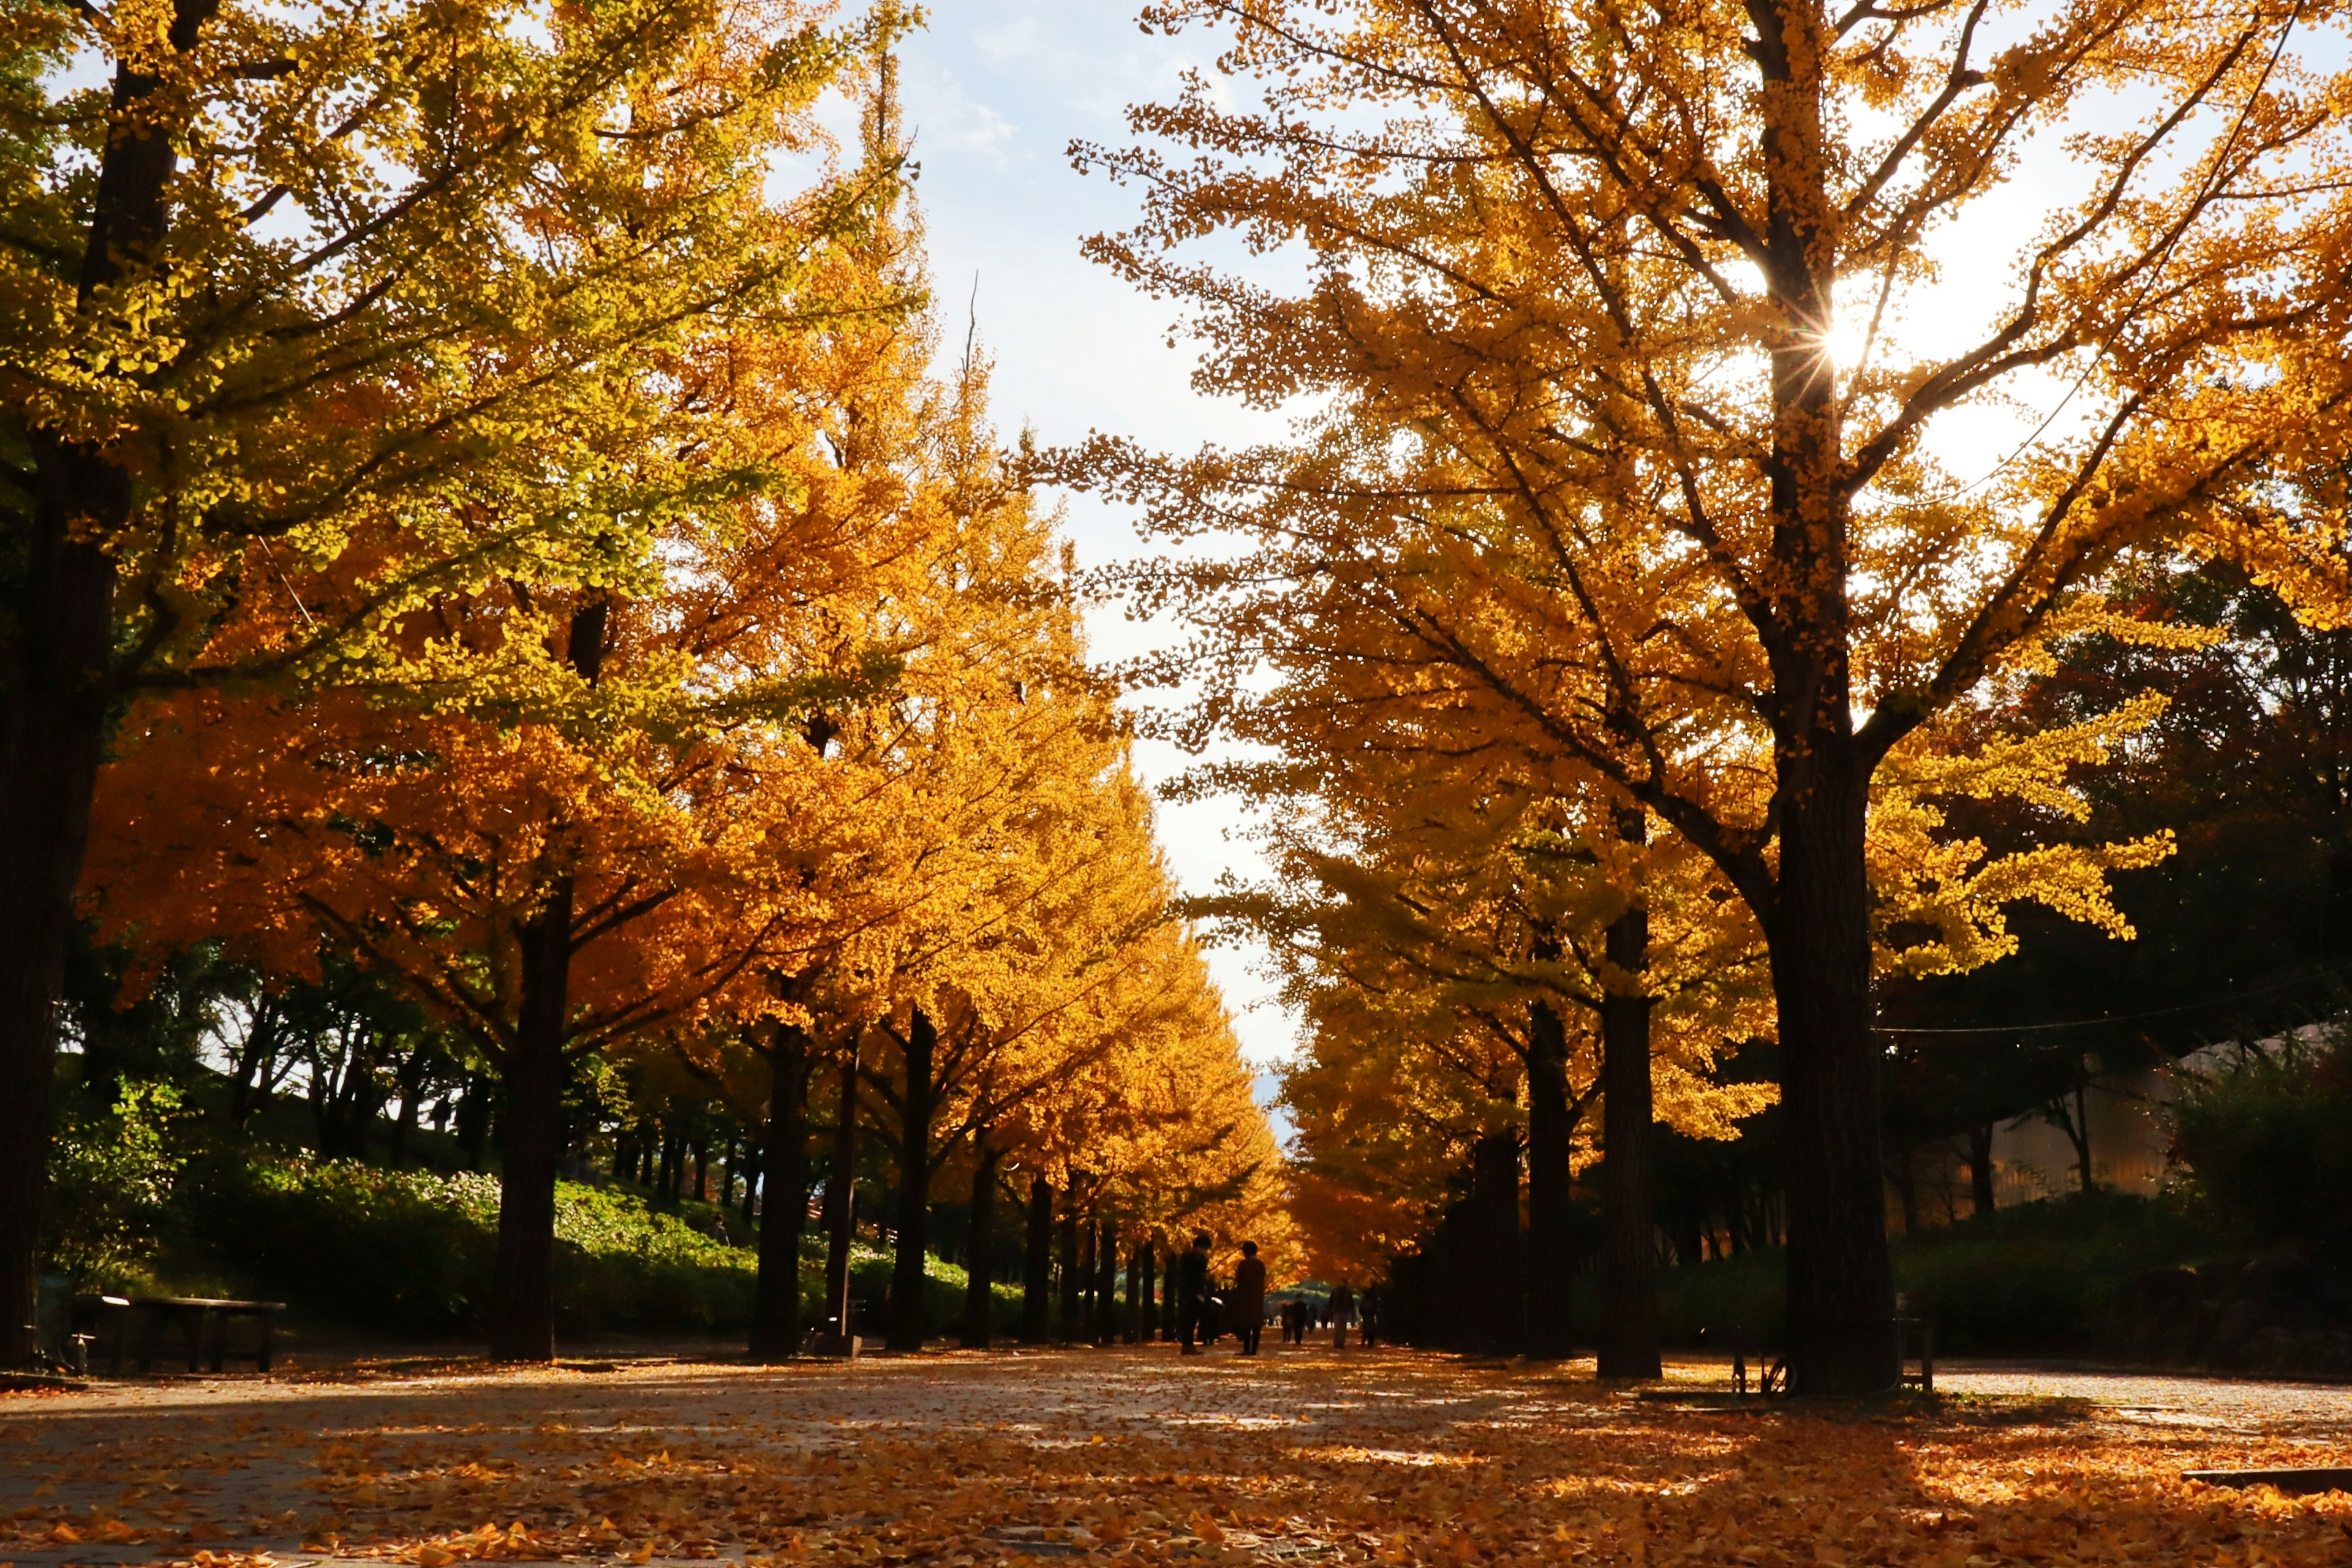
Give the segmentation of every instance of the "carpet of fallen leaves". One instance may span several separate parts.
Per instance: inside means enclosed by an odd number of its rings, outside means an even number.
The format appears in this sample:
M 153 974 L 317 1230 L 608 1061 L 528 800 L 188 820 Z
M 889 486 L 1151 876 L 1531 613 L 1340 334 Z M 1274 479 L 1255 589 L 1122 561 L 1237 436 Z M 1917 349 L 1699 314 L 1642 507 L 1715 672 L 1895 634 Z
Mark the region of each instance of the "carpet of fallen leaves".
M 1189 1360 L 1152 1349 L 929 1356 L 766 1369 L 669 1361 L 499 1372 L 456 1364 L 358 1368 L 328 1376 L 194 1379 L 100 1387 L 83 1394 L 0 1398 L 0 1562 L 31 1564 L 168 1563 L 222 1568 L 312 1561 L 417 1564 L 524 1561 L 943 1568 L 1082 1557 L 1054 1568 L 1227 1568 L 1299 1562 L 1464 1568 L 1507 1563 L 1920 1565 L 2206 1563 L 2298 1568 L 2352 1562 L 2352 1498 L 2210 1489 L 2179 1479 L 2189 1467 L 2340 1463 L 2352 1430 L 2352 1391 L 2186 1380 L 1948 1373 L 1940 1395 L 1832 1405 L 1709 1403 L 1596 1386 L 1585 1368 L 1480 1363 L 1392 1350 Z M 1696 1394 L 1721 1369 L 1690 1365 L 1669 1394 Z

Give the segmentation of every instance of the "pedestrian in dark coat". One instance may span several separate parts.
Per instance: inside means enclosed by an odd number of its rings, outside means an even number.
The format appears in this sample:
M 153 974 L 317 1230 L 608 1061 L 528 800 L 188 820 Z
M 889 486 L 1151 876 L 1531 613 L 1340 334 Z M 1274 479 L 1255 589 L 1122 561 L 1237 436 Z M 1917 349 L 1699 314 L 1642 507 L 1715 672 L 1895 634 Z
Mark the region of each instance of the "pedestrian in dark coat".
M 1229 1320 L 1241 1342 L 1241 1354 L 1256 1356 L 1265 1316 L 1265 1295 L 1267 1274 L 1266 1266 L 1257 1256 L 1258 1248 L 1254 1240 L 1243 1243 L 1243 1258 L 1236 1268 L 1229 1306 Z
M 1213 1337 L 1208 1331 L 1212 1280 L 1209 1268 L 1212 1239 L 1206 1232 L 1196 1234 L 1191 1246 L 1179 1260 L 1179 1325 L 1183 1356 L 1202 1353 L 1195 1338 Z
M 1343 1280 L 1332 1289 L 1329 1303 L 1329 1316 L 1333 1328 L 1333 1342 L 1335 1349 L 1346 1349 L 1348 1330 L 1354 1308 L 1354 1297 L 1350 1286 Z

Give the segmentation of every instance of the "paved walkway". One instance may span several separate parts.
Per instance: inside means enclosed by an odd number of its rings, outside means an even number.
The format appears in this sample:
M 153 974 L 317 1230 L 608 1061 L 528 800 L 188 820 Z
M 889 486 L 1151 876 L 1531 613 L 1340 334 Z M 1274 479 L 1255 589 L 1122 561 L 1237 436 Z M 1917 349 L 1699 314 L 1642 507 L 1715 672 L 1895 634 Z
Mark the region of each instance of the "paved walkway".
M 674 1362 L 601 1363 L 585 1370 L 405 1365 L 278 1377 L 202 1377 L 0 1399 L 0 1561 L 20 1563 L 396 1560 L 436 1568 L 464 1560 L 913 1563 L 955 1568 L 1004 1557 L 1084 1556 L 1105 1563 L 1328 1562 L 1458 1567 L 1517 1560 L 1657 1564 L 1664 1557 L 1823 1568 L 1878 1563 L 1976 1568 L 2011 1562 L 2343 1563 L 2352 1556 L 2352 1499 L 2290 1500 L 2182 1485 L 2184 1468 L 2352 1462 L 2352 1389 L 1975 1366 L 1945 1369 L 1941 1400 L 1825 1409 L 1759 1404 L 1730 1412 L 1640 1400 L 1592 1384 L 1589 1363 L 1531 1370 L 1390 1350 L 1187 1360 L 1150 1349 L 927 1356 L 772 1369 Z M 1682 1387 L 1721 1385 L 1719 1365 L 1674 1368 Z

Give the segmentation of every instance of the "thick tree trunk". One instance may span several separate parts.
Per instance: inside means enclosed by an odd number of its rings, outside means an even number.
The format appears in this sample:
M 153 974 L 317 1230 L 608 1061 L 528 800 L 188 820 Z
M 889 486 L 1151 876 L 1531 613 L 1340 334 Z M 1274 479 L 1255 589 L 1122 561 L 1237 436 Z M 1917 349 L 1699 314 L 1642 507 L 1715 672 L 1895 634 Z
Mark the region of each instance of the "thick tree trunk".
M 566 868 L 548 875 L 545 897 L 520 933 L 521 994 L 513 1041 L 508 1054 L 506 1092 L 502 1114 L 501 1205 L 490 1300 L 492 1355 L 505 1361 L 553 1360 L 552 1254 L 555 1187 L 565 1141 L 562 1099 L 567 1075 L 565 1047 L 570 1019 L 569 973 L 572 952 L 574 886 Z M 565 657 L 570 667 L 593 687 L 600 680 L 610 605 L 598 596 L 578 605 L 569 619 Z M 563 865 L 562 826 L 550 827 L 551 858 Z
M 1973 1212 L 1975 1218 L 1987 1218 L 1995 1212 L 1994 1165 L 1992 1156 L 1992 1145 L 1995 1128 L 1991 1122 L 1967 1129 L 1968 1156 Z
M 1141 1342 L 1143 1319 L 1142 1283 L 1148 1247 L 1139 1246 L 1129 1255 L 1126 1282 L 1126 1302 L 1123 1337 L 1125 1343 L 1133 1344 Z
M 971 1198 L 967 1267 L 968 1281 L 961 1342 L 968 1349 L 987 1349 L 992 1337 L 992 1272 L 997 1174 L 1000 1153 L 982 1138 L 979 1142 Z
M 1868 899 L 1864 869 L 1864 802 L 1861 786 L 1833 787 L 1824 767 L 1813 787 L 1788 798 L 1783 816 L 1778 909 L 1768 931 L 1784 1065 L 1789 1331 L 1792 1390 L 1807 1394 L 1864 1394 L 1893 1386 L 1898 1373 L 1881 1152 L 1880 1057 L 1871 1025 Z
M 843 1064 L 839 1104 L 824 1208 L 828 1241 L 825 1310 L 840 1334 L 846 1336 L 856 1331 L 851 1321 L 851 1248 L 854 1237 L 856 1202 L 856 1090 L 860 1041 L 852 1040 Z
M 1645 995 L 1612 990 L 1602 1000 L 1604 1140 L 1601 1306 L 1597 1374 L 1609 1378 L 1655 1378 L 1661 1373 L 1656 1280 L 1654 1147 L 1650 1029 L 1651 1002 Z M 1637 905 L 1627 908 L 1610 926 L 1605 938 L 1608 962 L 1631 980 L 1647 968 L 1648 922 L 1646 910 Z
M 1080 1342 L 1092 1343 L 1099 1340 L 1100 1305 L 1098 1274 L 1096 1267 L 1097 1228 L 1090 1216 L 1080 1226 L 1076 1270 L 1081 1304 L 1080 1319 L 1082 1326 L 1076 1337 Z
M 1060 1312 L 1055 1333 L 1056 1342 L 1070 1342 L 1079 1329 L 1081 1280 L 1078 1254 L 1078 1221 L 1074 1184 L 1065 1194 L 1065 1206 L 1059 1227 Z
M 1106 1216 L 1100 1223 L 1100 1234 L 1096 1251 L 1097 1260 L 1096 1291 L 1098 1303 L 1096 1342 L 1106 1346 L 1117 1341 L 1117 1293 L 1118 1247 L 1115 1219 Z
M 1053 1220 L 1053 1189 L 1044 1174 L 1034 1174 L 1031 1179 L 1026 1215 L 1022 1342 L 1039 1346 L 1050 1342 Z
M 1140 1310 L 1137 1319 L 1138 1343 L 1149 1343 L 1153 1340 L 1157 1324 L 1158 1287 L 1156 1253 L 1152 1242 L 1149 1238 L 1139 1245 L 1136 1259 L 1136 1267 L 1139 1279 L 1139 1289 Z
M 58 1000 L 110 705 L 116 560 L 106 546 L 131 521 L 131 476 L 102 450 L 37 429 L 30 441 L 37 477 L 31 528 L 21 542 L 15 609 L 17 629 L 0 670 L 0 1367 L 22 1366 L 31 1359 Z M 168 192 L 176 163 L 172 127 L 152 123 L 143 110 L 160 79 L 125 65 L 118 67 L 79 278 L 79 310 L 90 312 L 100 292 L 150 263 L 169 228 Z M 167 37 L 176 53 L 191 52 L 218 0 L 177 0 Z
M 936 1096 L 933 1071 L 937 1043 L 936 1029 L 923 1008 L 914 1007 L 906 1042 L 898 1222 L 893 1275 L 891 1323 L 887 1343 L 892 1351 L 912 1352 L 921 1349 L 927 1328 L 926 1255 L 931 1134 Z
M 1162 1342 L 1174 1342 L 1179 1339 L 1181 1305 L 1178 1286 L 1178 1257 L 1181 1249 L 1178 1240 L 1171 1237 L 1169 1240 L 1161 1273 L 1160 1333 Z
M 1538 1002 L 1529 1008 L 1528 1190 L 1528 1207 L 1527 1352 L 1531 1357 L 1556 1358 L 1570 1354 L 1572 1343 L 1570 1297 L 1573 1277 L 1570 1147 L 1573 1127 L 1567 1080 L 1568 1047 L 1563 1021 L 1549 1004 Z
M 555 1188 L 562 1141 L 562 1095 L 565 1079 L 564 1044 L 572 916 L 572 881 L 557 876 L 542 907 L 526 925 L 520 942 L 522 995 L 516 1034 L 506 1057 L 499 1221 L 490 1299 L 491 1354 L 506 1361 L 548 1361 L 554 1358 L 551 1263 Z
M 1479 1348 L 1496 1354 L 1515 1353 L 1522 1342 L 1524 1318 L 1519 1261 L 1519 1144 L 1516 1132 L 1497 1132 L 1481 1137 L 1474 1148 L 1474 1203 L 1478 1236 Z
M 781 1198 L 768 1205 L 760 1221 L 754 1310 L 749 1346 L 751 1360 L 762 1363 L 781 1362 L 797 1352 L 801 1338 L 800 1255 L 806 1207 L 806 1101 L 811 1062 L 810 1040 L 803 1029 L 790 1026 L 776 1028 L 769 1047 L 770 1090 L 763 1165 L 772 1174 L 772 1191 Z

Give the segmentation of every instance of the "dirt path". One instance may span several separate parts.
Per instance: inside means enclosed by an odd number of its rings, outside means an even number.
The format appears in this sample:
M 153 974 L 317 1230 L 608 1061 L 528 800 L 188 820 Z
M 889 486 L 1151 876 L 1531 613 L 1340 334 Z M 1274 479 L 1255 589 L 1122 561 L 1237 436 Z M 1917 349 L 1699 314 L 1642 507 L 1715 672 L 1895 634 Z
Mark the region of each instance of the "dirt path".
M 939 1356 L 769 1369 L 659 1362 L 513 1373 L 451 1367 L 107 1385 L 87 1394 L 0 1398 L 0 1561 L 25 1563 L 404 1561 L 433 1568 L 465 1560 L 977 1564 L 1007 1556 L 1083 1556 L 1106 1564 L 1280 1563 L 1292 1559 L 1457 1568 L 1506 1561 L 1851 1565 L 2093 1562 L 2323 1564 L 2352 1562 L 2352 1500 L 2219 1491 L 2179 1482 L 2184 1468 L 2352 1460 L 2352 1389 L 1980 1367 L 1947 1370 L 1943 1400 L 1838 1408 L 1694 1409 L 1596 1388 L 1587 1365 L 1536 1371 L 1394 1351 L 1180 1361 L 1152 1349 Z M 1685 1386 L 1721 1382 L 1718 1366 L 1677 1367 Z

